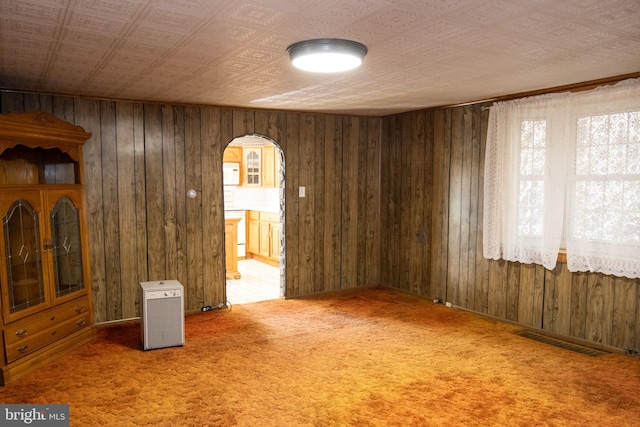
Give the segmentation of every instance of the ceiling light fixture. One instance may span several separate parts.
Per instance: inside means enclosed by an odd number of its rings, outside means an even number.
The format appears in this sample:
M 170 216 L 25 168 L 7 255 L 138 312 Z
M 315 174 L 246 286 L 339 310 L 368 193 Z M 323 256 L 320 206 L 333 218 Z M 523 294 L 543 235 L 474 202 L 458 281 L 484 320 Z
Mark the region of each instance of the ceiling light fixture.
M 329 38 L 302 41 L 292 44 L 286 49 L 290 57 L 292 64 L 297 68 L 307 71 L 322 73 L 330 73 L 346 71 L 356 68 L 361 65 L 368 50 L 364 44 L 349 40 Z

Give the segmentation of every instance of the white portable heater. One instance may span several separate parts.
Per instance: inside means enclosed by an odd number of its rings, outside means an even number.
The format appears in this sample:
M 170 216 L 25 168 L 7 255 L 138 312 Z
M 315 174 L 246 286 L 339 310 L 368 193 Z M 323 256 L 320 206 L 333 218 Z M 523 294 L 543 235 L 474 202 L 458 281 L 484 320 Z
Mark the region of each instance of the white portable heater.
M 177 280 L 167 280 L 163 281 L 140 282 L 141 319 L 141 337 L 144 350 L 180 346 L 184 345 L 184 310 L 183 287 Z

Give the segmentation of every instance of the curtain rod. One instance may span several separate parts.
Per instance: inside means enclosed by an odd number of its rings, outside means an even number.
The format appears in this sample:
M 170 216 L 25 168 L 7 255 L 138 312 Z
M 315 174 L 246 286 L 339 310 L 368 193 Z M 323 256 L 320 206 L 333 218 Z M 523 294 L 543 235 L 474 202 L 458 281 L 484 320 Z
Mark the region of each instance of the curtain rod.
M 489 102 L 505 101 L 533 96 L 552 93 L 567 92 L 578 92 L 593 89 L 599 86 L 612 85 L 624 80 L 632 78 L 640 78 L 640 71 L 631 73 L 577 83 L 535 90 L 508 95 L 500 96 L 493 98 L 468 102 L 460 104 L 446 106 L 441 108 L 447 108 L 463 106 Z M 490 109 L 490 106 L 482 106 L 481 111 Z

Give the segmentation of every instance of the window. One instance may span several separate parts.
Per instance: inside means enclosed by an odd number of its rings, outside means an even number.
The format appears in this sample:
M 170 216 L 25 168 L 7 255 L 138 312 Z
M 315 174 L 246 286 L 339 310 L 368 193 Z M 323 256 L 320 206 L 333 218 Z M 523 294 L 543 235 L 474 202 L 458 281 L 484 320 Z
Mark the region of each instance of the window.
M 522 236 L 541 237 L 543 229 L 544 188 L 546 157 L 546 120 L 525 120 L 521 121 L 520 144 L 519 187 L 517 223 L 518 227 L 518 235 Z
M 541 264 L 550 269 L 555 268 L 559 248 L 566 247 L 568 270 L 573 271 L 593 271 L 630 277 L 640 277 L 640 78 L 587 92 L 550 95 L 494 104 L 490 112 L 485 167 L 484 255 L 489 258 Z

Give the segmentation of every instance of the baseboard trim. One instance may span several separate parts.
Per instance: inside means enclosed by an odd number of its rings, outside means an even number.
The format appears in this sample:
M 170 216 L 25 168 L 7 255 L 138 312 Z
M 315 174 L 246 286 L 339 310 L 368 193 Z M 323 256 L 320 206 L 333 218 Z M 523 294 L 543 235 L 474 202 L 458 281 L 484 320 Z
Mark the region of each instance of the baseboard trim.
M 480 312 L 456 305 L 451 305 L 452 308 L 471 313 L 487 318 L 520 327 L 527 330 L 559 340 L 611 353 L 625 354 L 624 349 L 614 347 L 578 338 L 560 334 L 543 329 L 520 323 L 499 317 Z

